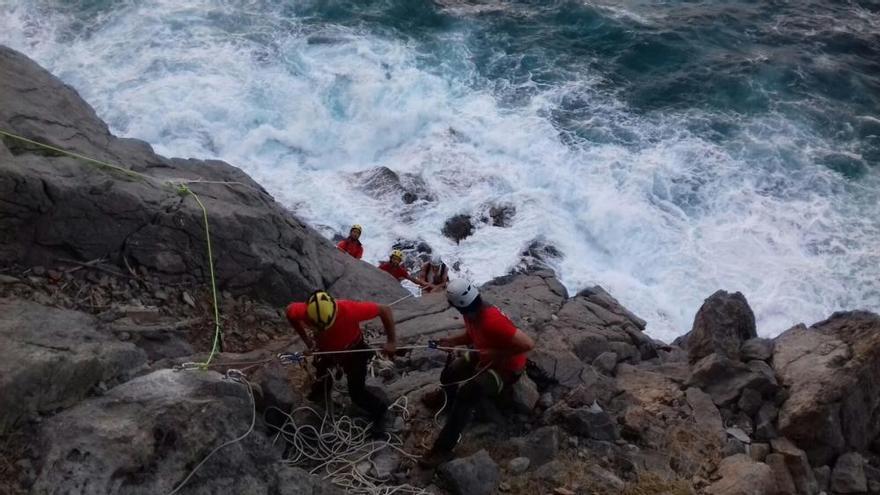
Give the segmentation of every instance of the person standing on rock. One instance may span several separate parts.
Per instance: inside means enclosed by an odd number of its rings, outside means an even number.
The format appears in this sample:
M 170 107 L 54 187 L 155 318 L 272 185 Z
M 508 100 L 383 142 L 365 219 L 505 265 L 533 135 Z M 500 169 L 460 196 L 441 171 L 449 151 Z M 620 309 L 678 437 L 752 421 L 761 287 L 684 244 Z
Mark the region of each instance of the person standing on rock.
M 397 281 L 407 280 L 423 288 L 427 286 L 426 282 L 418 278 L 412 276 L 403 264 L 404 258 L 403 252 L 399 250 L 393 250 L 390 255 L 389 260 L 379 264 L 378 268 L 394 277 Z
M 351 227 L 348 238 L 342 240 L 337 244 L 337 248 L 342 251 L 347 253 L 357 259 L 361 259 L 363 255 L 363 247 L 359 239 L 362 232 L 362 228 L 360 224 L 356 224 Z
M 428 284 L 424 288 L 425 292 L 430 292 L 442 290 L 446 288 L 449 281 L 448 274 L 448 268 L 439 255 L 434 255 L 429 262 L 424 263 L 421 269 L 420 278 Z
M 465 331 L 458 335 L 440 340 L 437 345 L 444 347 L 470 346 L 474 349 L 451 361 L 442 372 L 440 378 L 442 389 L 438 394 L 446 393 L 446 407 L 450 408 L 446 422 L 431 450 L 420 462 L 425 467 L 435 467 L 453 458 L 453 450 L 460 435 L 472 417 L 475 406 L 484 397 L 498 398 L 505 388 L 514 384 L 524 372 L 527 360 L 527 353 L 534 348 L 534 341 L 526 334 L 517 328 L 510 319 L 494 306 L 484 303 L 477 288 L 468 280 L 458 279 L 450 282 L 447 288 L 447 299 L 463 316 Z M 441 394 L 433 398 L 427 397 L 425 402 L 440 402 L 443 398 Z
M 287 307 L 286 314 L 288 320 L 309 350 L 305 353 L 370 349 L 365 343 L 359 323 L 378 317 L 382 320 L 387 340 L 382 351 L 391 358 L 396 350 L 396 332 L 393 314 L 390 307 L 376 303 L 335 299 L 325 291 L 316 291 L 304 302 L 294 302 Z M 354 403 L 368 412 L 373 423 L 373 434 L 382 434 L 385 415 L 389 405 L 387 399 L 366 388 L 367 367 L 373 353 L 367 352 L 348 353 L 317 356 L 314 362 L 316 370 L 316 379 L 308 399 L 318 402 L 326 400 L 332 387 L 331 371 L 337 367 L 342 368 L 346 375 L 349 395 Z

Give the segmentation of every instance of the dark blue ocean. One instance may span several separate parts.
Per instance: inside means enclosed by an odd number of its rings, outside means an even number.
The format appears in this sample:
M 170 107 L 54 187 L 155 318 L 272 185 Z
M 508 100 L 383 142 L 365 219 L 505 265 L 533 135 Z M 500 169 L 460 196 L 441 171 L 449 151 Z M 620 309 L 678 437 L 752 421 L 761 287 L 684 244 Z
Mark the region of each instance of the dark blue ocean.
M 316 1 L 202 0 L 0 1 L 0 42 L 24 52 L 77 89 L 119 135 L 144 139 L 165 155 L 224 159 L 246 170 L 286 205 L 329 237 L 355 222 L 365 225 L 366 259 L 376 262 L 400 239 L 423 240 L 479 282 L 515 268 L 525 247 L 536 240 L 554 246 L 563 256 L 548 261 L 571 291 L 599 283 L 649 322 L 650 333 L 666 340 L 686 331 L 701 300 L 719 288 L 743 291 L 755 310 L 760 334 L 773 335 L 800 321 L 811 323 L 839 309 L 880 309 L 880 2 L 682 1 Z M 457 245 L 440 234 L 445 219 L 460 212 L 479 218 L 498 205 L 516 208 L 509 227 L 478 222 L 474 235 Z M 382 166 L 399 175 L 401 185 L 379 189 L 369 179 Z M 402 198 L 401 189 L 416 191 L 416 200 Z

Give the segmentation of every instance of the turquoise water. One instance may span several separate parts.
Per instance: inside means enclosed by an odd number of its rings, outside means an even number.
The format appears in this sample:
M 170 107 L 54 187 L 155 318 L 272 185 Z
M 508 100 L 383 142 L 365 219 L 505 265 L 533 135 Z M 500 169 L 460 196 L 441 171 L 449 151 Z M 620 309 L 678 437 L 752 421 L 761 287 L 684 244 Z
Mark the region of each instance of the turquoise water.
M 145 139 L 166 155 L 222 158 L 244 168 L 283 202 L 329 237 L 354 222 L 365 224 L 366 259 L 382 259 L 396 240 L 422 238 L 451 261 L 461 261 L 467 276 L 483 281 L 509 271 L 528 243 L 541 238 L 564 253 L 553 265 L 570 291 L 599 283 L 648 321 L 651 334 L 667 340 L 687 330 L 700 301 L 718 288 L 743 291 L 754 307 L 762 335 L 774 335 L 796 322 L 818 320 L 841 308 L 880 309 L 880 6 L 877 2 L 615 1 L 592 2 L 324 1 L 154 1 L 0 2 L 0 42 L 23 51 L 79 90 L 117 134 Z M 509 228 L 480 224 L 473 236 L 456 246 L 439 233 L 445 219 L 457 213 L 481 214 L 500 202 L 518 209 Z M 360 171 L 388 166 L 410 184 L 425 184 L 422 199 L 408 205 L 399 195 L 365 190 Z

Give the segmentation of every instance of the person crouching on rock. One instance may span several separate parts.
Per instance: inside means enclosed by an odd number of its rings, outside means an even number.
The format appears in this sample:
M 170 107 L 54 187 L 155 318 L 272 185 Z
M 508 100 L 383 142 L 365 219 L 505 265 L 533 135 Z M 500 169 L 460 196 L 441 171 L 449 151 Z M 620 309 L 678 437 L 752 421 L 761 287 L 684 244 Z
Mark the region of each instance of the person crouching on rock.
M 427 292 L 431 292 L 443 290 L 447 287 L 449 281 L 448 274 L 448 268 L 439 255 L 434 255 L 430 261 L 423 264 L 420 274 L 421 279 L 427 284 L 423 289 Z
M 359 323 L 378 317 L 381 319 L 386 335 L 386 342 L 382 350 L 389 358 L 396 352 L 396 331 L 391 307 L 370 302 L 336 300 L 327 292 L 319 290 L 310 295 L 307 302 L 294 302 L 287 307 L 286 314 L 288 320 L 304 342 L 308 350 L 306 354 L 334 351 L 359 350 L 370 349 L 366 344 Z M 316 379 L 308 398 L 318 403 L 327 400 L 332 389 L 331 371 L 338 366 L 345 372 L 349 395 L 354 403 L 368 412 L 373 423 L 372 432 L 377 436 L 382 434 L 385 415 L 389 405 L 387 399 L 368 389 L 365 385 L 368 365 L 373 353 L 369 352 L 354 352 L 338 354 L 317 355 L 314 364 L 316 371 Z
M 337 244 L 337 248 L 342 251 L 347 253 L 357 259 L 362 259 L 364 249 L 359 239 L 362 233 L 362 228 L 360 224 L 356 224 L 351 227 L 348 238 L 342 240 Z
M 497 308 L 483 302 L 477 288 L 467 280 L 458 279 L 450 282 L 447 288 L 447 299 L 463 316 L 466 331 L 458 335 L 440 340 L 437 344 L 442 347 L 472 346 L 475 350 L 467 353 L 451 361 L 440 375 L 441 385 L 446 395 L 446 407 L 450 408 L 446 422 L 431 450 L 419 463 L 425 467 L 435 467 L 455 457 L 452 452 L 462 431 L 470 420 L 477 403 L 484 397 L 497 398 L 505 388 L 514 384 L 524 372 L 527 360 L 527 353 L 534 348 L 534 342 L 527 334 L 516 328 L 512 321 Z M 428 396 L 426 402 L 432 402 Z
M 389 260 L 379 264 L 379 269 L 388 273 L 393 276 L 396 280 L 401 281 L 405 279 L 408 280 L 417 285 L 424 288 L 428 284 L 424 281 L 412 276 L 403 264 L 404 258 L 403 252 L 399 250 L 393 250 L 390 255 Z

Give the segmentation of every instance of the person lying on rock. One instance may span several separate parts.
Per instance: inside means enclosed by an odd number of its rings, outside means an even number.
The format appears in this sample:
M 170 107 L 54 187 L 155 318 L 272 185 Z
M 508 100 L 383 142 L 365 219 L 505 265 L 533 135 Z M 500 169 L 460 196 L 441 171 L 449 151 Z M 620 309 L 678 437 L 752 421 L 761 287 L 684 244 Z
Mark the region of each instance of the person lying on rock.
M 362 228 L 360 224 L 356 224 L 351 227 L 348 238 L 342 240 L 337 244 L 337 248 L 342 251 L 347 253 L 357 259 L 361 259 L 363 255 L 363 247 L 359 239 L 362 232 Z
M 534 348 L 534 342 L 527 334 L 516 328 L 512 321 L 497 308 L 483 302 L 477 288 L 467 280 L 457 279 L 449 283 L 447 289 L 447 299 L 463 316 L 466 331 L 458 335 L 439 340 L 438 345 L 442 347 L 454 347 L 468 345 L 474 349 L 451 361 L 442 372 L 440 379 L 442 388 L 435 397 L 427 396 L 424 401 L 438 409 L 445 393 L 448 412 L 447 421 L 430 451 L 419 463 L 424 467 L 435 467 L 453 458 L 453 450 L 461 433 L 472 417 L 475 406 L 484 397 L 498 398 L 506 387 L 510 387 L 520 378 L 526 366 L 528 352 Z
M 329 293 L 319 290 L 310 295 L 307 302 L 294 302 L 287 307 L 286 314 L 288 320 L 309 350 L 304 353 L 368 349 L 359 324 L 377 317 L 381 319 L 386 335 L 386 341 L 382 352 L 392 358 L 396 350 L 396 332 L 392 308 L 377 303 L 334 299 Z M 332 389 L 332 370 L 339 366 L 346 375 L 349 395 L 354 403 L 369 413 L 374 436 L 381 436 L 386 412 L 389 406 L 387 399 L 368 389 L 365 384 L 369 362 L 374 353 L 367 352 L 354 352 L 345 354 L 318 355 L 314 361 L 316 379 L 308 398 L 315 402 L 323 402 L 327 400 Z
M 421 287 L 427 286 L 426 282 L 418 278 L 412 276 L 403 264 L 404 258 L 403 252 L 399 250 L 393 250 L 390 255 L 389 260 L 379 264 L 379 269 L 388 273 L 393 276 L 396 280 L 401 281 L 405 279 Z
M 443 263 L 442 258 L 438 255 L 434 255 L 430 261 L 423 264 L 420 275 L 421 280 L 425 281 L 427 285 L 422 289 L 427 292 L 431 292 L 443 290 L 447 287 L 449 281 L 448 274 L 448 267 Z

